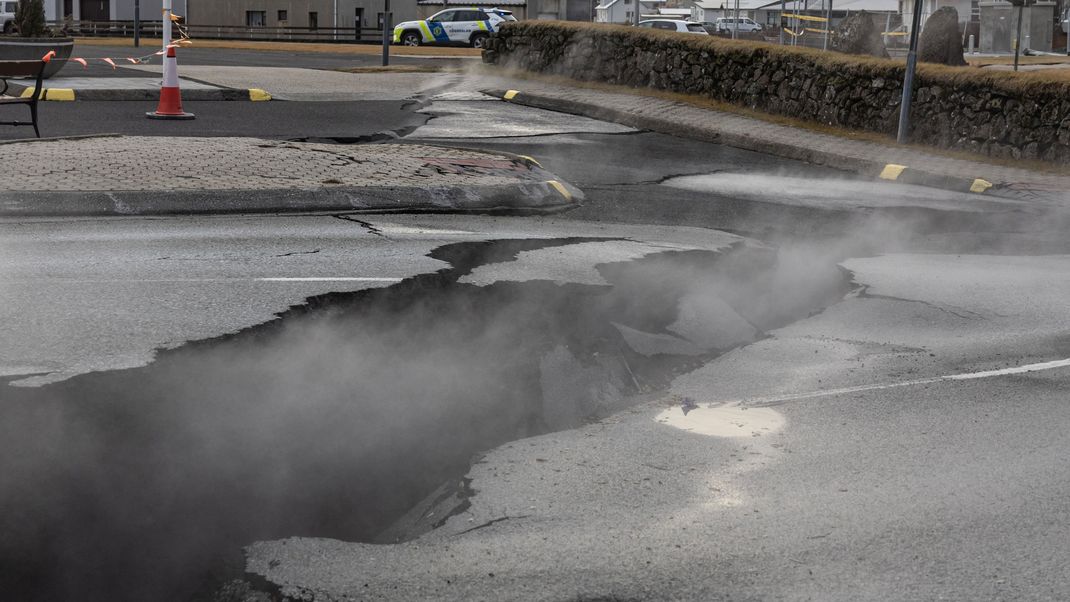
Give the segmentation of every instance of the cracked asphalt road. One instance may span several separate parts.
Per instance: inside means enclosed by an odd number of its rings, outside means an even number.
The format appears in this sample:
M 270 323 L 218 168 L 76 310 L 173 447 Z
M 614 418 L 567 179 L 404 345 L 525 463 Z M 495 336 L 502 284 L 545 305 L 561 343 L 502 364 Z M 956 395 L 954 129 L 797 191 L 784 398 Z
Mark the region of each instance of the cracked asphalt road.
M 394 527 L 395 538 L 420 537 L 390 545 L 299 537 L 250 543 L 247 569 L 261 590 L 295 600 L 391 599 L 530 600 L 650 599 L 741 600 L 1062 599 L 1070 588 L 1066 543 L 1070 481 L 1066 476 L 1069 369 L 1062 364 L 1023 374 L 1000 370 L 1070 358 L 1070 326 L 1065 311 L 1070 269 L 1065 215 L 1011 202 L 979 205 L 971 198 L 865 181 L 844 193 L 837 171 L 650 133 L 588 133 L 587 124 L 563 121 L 563 133 L 475 141 L 439 138 L 435 142 L 529 154 L 585 191 L 589 202 L 569 213 L 547 217 L 394 216 L 260 216 L 0 221 L 1 370 L 19 385 L 39 385 L 80 374 L 144 365 L 157 347 L 172 347 L 254 326 L 313 295 L 384 287 L 444 267 L 426 253 L 451 242 L 496 239 L 603 237 L 671 247 L 707 248 L 739 239 L 725 231 L 779 247 L 777 268 L 766 276 L 794 293 L 749 298 L 754 309 L 774 310 L 807 290 L 853 285 L 825 311 L 769 329 L 767 336 L 676 375 L 663 390 L 646 391 L 624 408 L 587 425 L 506 443 L 477 458 L 466 475 L 467 507 L 430 503 Z M 627 245 L 582 243 L 498 264 L 471 276 L 474 283 L 544 280 L 590 284 L 600 265 L 627 256 Z M 717 291 L 681 299 L 677 325 L 732 327 L 709 302 Z M 708 174 L 740 176 L 729 183 L 714 178 L 671 187 L 675 178 Z M 426 532 L 427 513 L 450 517 L 438 528 Z M 652 286 L 635 288 L 633 298 L 658 295 Z

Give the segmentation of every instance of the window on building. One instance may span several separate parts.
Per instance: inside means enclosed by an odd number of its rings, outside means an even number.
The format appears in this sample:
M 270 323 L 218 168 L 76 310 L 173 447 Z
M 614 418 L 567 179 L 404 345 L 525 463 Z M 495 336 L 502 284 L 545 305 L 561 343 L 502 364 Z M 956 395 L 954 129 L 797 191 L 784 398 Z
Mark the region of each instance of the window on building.
M 264 27 L 266 20 L 266 11 L 246 11 L 246 25 L 249 27 Z
M 308 17 L 308 26 L 310 30 L 314 31 L 318 29 L 318 12 L 309 12 Z
M 277 20 L 281 22 L 288 21 L 288 10 L 277 10 Z

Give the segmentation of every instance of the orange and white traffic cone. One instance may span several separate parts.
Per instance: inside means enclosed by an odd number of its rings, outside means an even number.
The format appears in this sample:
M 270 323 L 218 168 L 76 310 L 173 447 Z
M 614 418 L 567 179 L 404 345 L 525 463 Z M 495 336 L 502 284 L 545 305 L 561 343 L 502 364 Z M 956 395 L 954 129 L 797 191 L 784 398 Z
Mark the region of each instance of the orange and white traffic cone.
M 163 79 L 157 111 L 146 113 L 147 117 L 151 119 L 184 120 L 194 119 L 196 115 L 183 111 L 177 71 L 177 60 L 174 46 L 169 46 L 163 62 Z

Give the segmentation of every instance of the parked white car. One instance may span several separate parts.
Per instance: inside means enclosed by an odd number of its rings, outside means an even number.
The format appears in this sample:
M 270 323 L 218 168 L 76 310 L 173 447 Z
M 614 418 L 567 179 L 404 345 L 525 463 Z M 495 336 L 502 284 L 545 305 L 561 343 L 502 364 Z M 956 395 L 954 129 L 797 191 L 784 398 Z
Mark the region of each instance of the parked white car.
M 425 20 L 404 22 L 397 25 L 394 30 L 394 43 L 409 46 L 417 46 L 425 44 L 456 45 L 469 45 L 475 48 L 481 48 L 490 35 L 503 23 L 517 20 L 510 11 L 498 9 L 470 7 L 464 8 L 443 10 Z
M 0 31 L 6 34 L 13 32 L 15 13 L 17 9 L 17 1 L 7 0 L 0 0 Z
M 762 25 L 749 18 L 742 18 L 738 19 L 730 18 L 717 18 L 714 23 L 716 30 L 720 32 L 730 32 L 738 27 L 738 31 L 744 33 L 755 32 L 759 32 L 763 29 Z
M 706 29 L 700 24 L 682 20 L 664 19 L 651 19 L 640 21 L 638 27 L 671 31 L 704 35 L 708 35 Z

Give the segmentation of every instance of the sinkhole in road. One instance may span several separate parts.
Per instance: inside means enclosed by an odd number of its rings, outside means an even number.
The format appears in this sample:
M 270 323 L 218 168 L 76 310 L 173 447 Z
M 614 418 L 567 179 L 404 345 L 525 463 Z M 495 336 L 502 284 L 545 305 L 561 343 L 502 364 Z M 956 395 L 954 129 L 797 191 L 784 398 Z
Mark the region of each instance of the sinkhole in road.
M 258 540 L 295 536 L 318 536 L 369 542 L 403 539 L 418 533 L 398 527 L 404 515 L 447 483 L 462 483 L 474 455 L 514 439 L 573 427 L 628 406 L 630 395 L 663 389 L 675 375 L 839 301 L 850 288 L 850 275 L 830 262 L 783 263 L 773 248 L 741 243 L 720 252 L 668 250 L 597 267 L 607 285 L 501 281 L 480 286 L 460 281 L 480 266 L 513 261 L 523 252 L 607 239 L 491 240 L 447 245 L 430 253 L 449 267 L 384 288 L 310 298 L 273 321 L 233 334 L 160 352 L 152 364 L 140 368 L 88 374 L 38 388 L 0 387 L 0 592 L 17 600 L 217 600 L 218 585 L 243 573 L 241 547 Z M 454 511 L 462 511 L 473 491 L 459 485 Z

